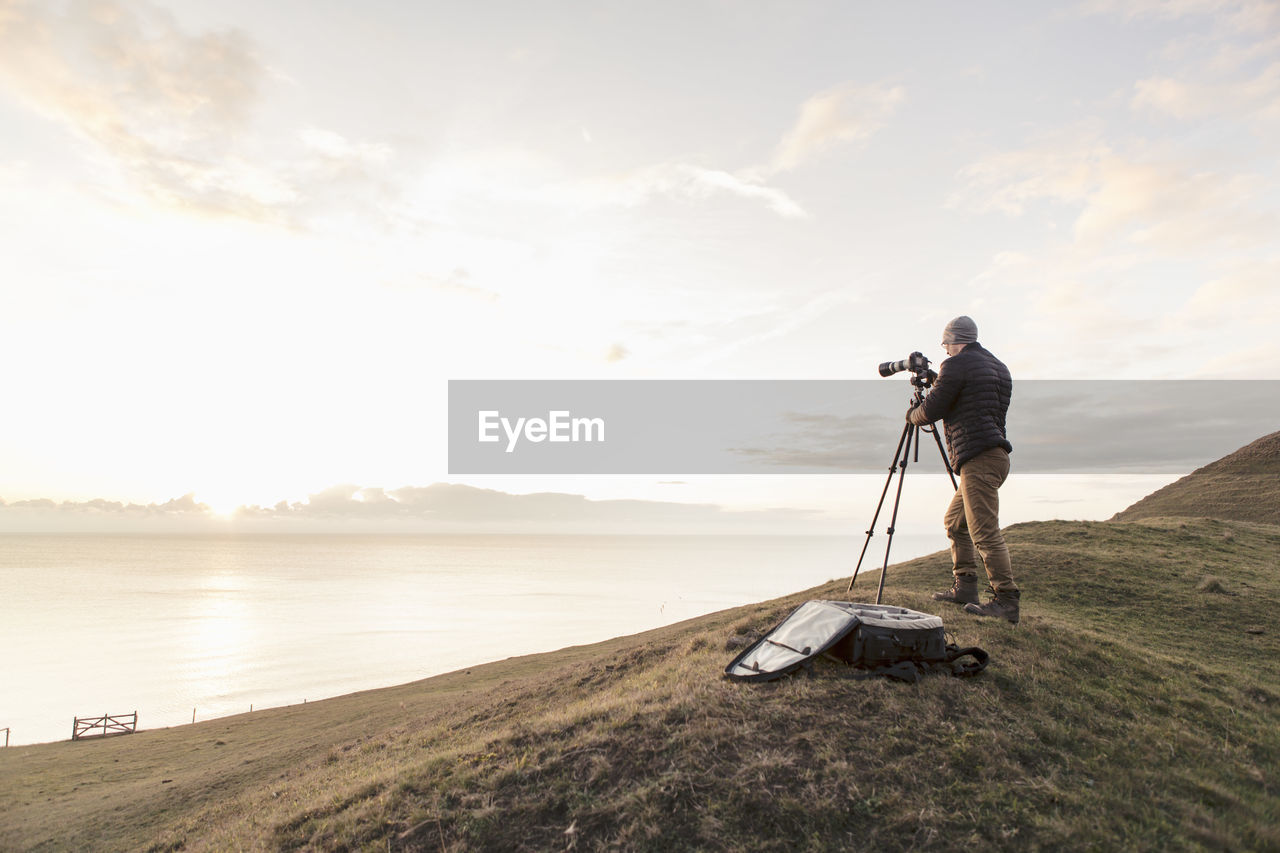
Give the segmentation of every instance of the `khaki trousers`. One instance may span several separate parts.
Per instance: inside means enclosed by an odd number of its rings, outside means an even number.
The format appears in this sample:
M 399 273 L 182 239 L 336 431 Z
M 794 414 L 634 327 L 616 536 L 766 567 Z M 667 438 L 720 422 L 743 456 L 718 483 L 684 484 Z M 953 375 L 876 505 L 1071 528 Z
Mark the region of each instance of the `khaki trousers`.
M 951 546 L 954 575 L 976 575 L 978 568 L 977 557 L 981 556 L 991 587 L 998 592 L 1018 590 L 1012 576 L 1010 556 L 998 522 L 998 490 L 1007 477 L 1010 469 L 1009 455 L 1003 448 L 997 447 L 985 451 L 966 461 L 959 472 L 959 487 L 944 516 L 944 523 Z

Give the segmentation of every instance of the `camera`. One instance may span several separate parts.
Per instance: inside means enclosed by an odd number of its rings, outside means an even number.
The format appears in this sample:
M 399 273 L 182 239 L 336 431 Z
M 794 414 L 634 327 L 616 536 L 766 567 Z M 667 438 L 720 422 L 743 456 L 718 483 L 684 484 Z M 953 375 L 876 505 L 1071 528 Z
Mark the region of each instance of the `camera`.
M 905 370 L 911 370 L 918 374 L 928 371 L 930 362 L 922 353 L 917 351 L 910 354 L 907 358 L 898 361 L 886 362 L 880 364 L 878 369 L 881 376 L 886 377 Z
M 921 391 L 932 386 L 938 375 L 935 371 L 929 368 L 930 362 L 922 353 L 917 351 L 910 354 L 907 358 L 898 361 L 881 363 L 878 369 L 881 376 L 886 377 L 905 370 L 909 370 L 914 374 L 910 380 L 911 384 Z

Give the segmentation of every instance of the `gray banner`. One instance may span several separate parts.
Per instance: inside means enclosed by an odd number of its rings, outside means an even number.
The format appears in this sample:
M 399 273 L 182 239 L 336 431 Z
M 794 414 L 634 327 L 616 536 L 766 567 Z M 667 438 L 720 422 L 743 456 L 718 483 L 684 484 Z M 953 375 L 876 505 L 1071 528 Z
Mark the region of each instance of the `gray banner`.
M 450 380 L 449 385 L 449 470 L 451 475 L 659 475 L 856 474 L 888 471 L 913 391 L 903 378 L 876 380 Z M 1007 426 L 1018 473 L 1168 473 L 1196 468 L 1280 427 L 1280 381 L 1108 381 L 1016 380 Z M 921 437 L 920 471 L 944 471 L 933 437 Z

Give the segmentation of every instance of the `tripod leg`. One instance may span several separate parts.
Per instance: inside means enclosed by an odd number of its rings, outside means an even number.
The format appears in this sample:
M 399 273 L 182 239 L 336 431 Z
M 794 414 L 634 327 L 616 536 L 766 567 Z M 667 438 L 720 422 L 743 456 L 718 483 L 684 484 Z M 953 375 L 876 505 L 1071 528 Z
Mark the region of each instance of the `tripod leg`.
M 913 439 L 918 452 L 918 442 L 919 430 L 909 422 L 908 427 L 907 446 L 901 461 L 901 469 L 890 522 L 887 528 L 888 538 L 885 551 L 884 561 L 876 595 L 876 605 L 881 603 L 891 548 L 896 527 L 896 521 Z
M 886 496 L 894 475 L 898 471 L 899 457 L 902 453 L 904 445 L 913 431 L 913 424 L 907 423 L 904 427 L 898 443 L 893 455 L 891 467 L 874 514 L 866 534 L 866 538 L 853 575 L 846 589 L 846 595 L 852 590 L 867 550 Z M 905 468 L 905 460 L 903 464 Z
M 954 471 L 951 466 L 940 437 L 938 434 L 936 427 L 930 430 L 933 435 L 943 462 L 954 488 L 958 490 L 958 485 Z

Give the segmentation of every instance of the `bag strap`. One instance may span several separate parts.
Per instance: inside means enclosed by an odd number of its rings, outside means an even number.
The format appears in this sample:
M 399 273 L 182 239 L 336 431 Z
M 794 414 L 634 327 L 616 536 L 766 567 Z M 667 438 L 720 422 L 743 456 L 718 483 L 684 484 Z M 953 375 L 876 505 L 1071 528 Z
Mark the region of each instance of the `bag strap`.
M 885 677 L 898 681 L 910 683 L 916 683 L 920 680 L 922 663 L 910 661 L 901 661 L 893 664 L 887 664 L 869 668 L 853 667 L 851 672 L 843 673 L 843 677 L 855 680 L 863 680 L 872 678 Z
M 954 644 L 948 644 L 946 648 L 947 654 L 946 663 L 950 665 L 952 675 L 959 677 L 967 677 L 975 675 L 985 669 L 989 661 L 989 653 L 978 647 L 969 647 L 961 649 Z M 959 660 L 964 657 L 972 657 L 974 661 L 970 662 Z
M 898 681 L 916 684 L 924 673 L 936 671 L 948 672 L 955 677 L 970 677 L 976 675 L 986 668 L 989 661 L 989 653 L 978 647 L 969 647 L 962 649 L 954 644 L 948 644 L 946 648 L 946 658 L 940 661 L 905 661 L 857 670 L 849 673 L 845 677 L 857 680 L 880 677 L 885 677 Z M 972 657 L 973 661 L 963 661 L 964 657 Z

